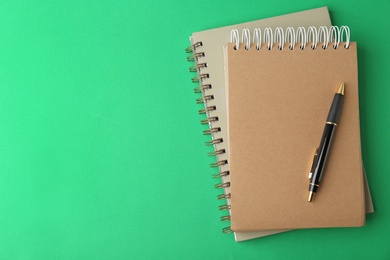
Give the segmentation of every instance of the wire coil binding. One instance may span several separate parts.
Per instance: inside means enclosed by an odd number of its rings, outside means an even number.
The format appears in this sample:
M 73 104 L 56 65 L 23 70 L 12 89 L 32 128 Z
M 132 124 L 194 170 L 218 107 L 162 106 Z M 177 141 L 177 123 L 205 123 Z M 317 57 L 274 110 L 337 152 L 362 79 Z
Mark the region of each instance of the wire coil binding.
M 209 152 L 208 154 L 209 156 L 213 156 L 220 155 L 226 153 L 226 150 L 224 149 L 219 149 L 221 150 L 217 150 L 213 152 Z
M 226 193 L 228 194 L 221 194 L 217 196 L 217 198 L 218 200 L 229 199 L 231 198 L 231 193 Z
M 205 73 L 206 74 L 200 74 L 197 76 L 192 77 L 192 79 L 191 79 L 193 83 L 202 82 L 204 79 L 209 78 L 209 74 Z
M 205 57 L 205 53 L 203 52 L 197 52 L 199 53 L 195 53 L 191 55 L 190 54 L 187 58 L 187 61 L 191 62 L 195 62 L 193 61 L 197 60 L 202 57 Z
M 207 141 L 205 143 L 206 146 L 212 146 L 223 142 L 223 139 L 221 138 L 217 138 L 219 139 L 215 139 Z
M 222 229 L 222 232 L 225 234 L 229 234 L 235 232 L 231 229 L 230 225 L 229 227 L 226 227 Z
M 200 86 L 194 88 L 194 92 L 197 93 L 202 93 L 204 91 L 208 90 L 212 88 L 211 85 L 212 84 L 204 84 Z
M 216 106 L 209 106 L 211 107 L 206 107 L 202 109 L 201 109 L 198 111 L 200 115 L 201 114 L 206 114 L 207 112 L 214 111 L 216 110 Z
M 231 208 L 232 207 L 228 204 L 223 204 L 225 205 L 220 205 L 219 208 L 219 210 L 230 210 Z
M 226 160 L 220 160 L 222 161 L 215 162 L 210 164 L 211 169 L 212 168 L 215 168 L 220 166 L 228 164 L 228 161 Z
M 221 128 L 219 127 L 213 127 L 215 128 L 211 128 L 203 131 L 203 134 L 206 135 L 210 135 L 214 133 L 220 132 L 221 130 Z
M 197 42 L 195 43 L 190 46 L 189 46 L 185 49 L 186 53 L 189 53 L 194 52 L 195 49 L 201 46 L 203 46 L 203 43 L 201 42 Z
M 225 188 L 230 187 L 230 182 L 226 182 L 228 183 L 222 183 L 213 185 L 216 187 L 214 188 Z M 223 195 L 225 194 L 220 194 Z
M 217 134 L 222 131 L 218 124 L 219 119 L 217 115 L 212 114 L 218 110 L 214 102 L 213 104 L 214 97 L 212 84 L 210 84 L 209 78 L 213 76 L 207 72 L 208 65 L 204 58 L 206 57 L 205 53 L 202 50 L 203 42 L 199 41 L 186 48 L 186 53 L 188 53 L 187 60 L 190 62 L 194 62 L 195 64 L 189 67 L 189 71 L 197 74 L 190 79 L 194 83 L 199 83 L 201 84 L 193 89 L 196 94 L 201 94 L 201 96 L 196 99 L 196 104 L 203 104 L 205 107 L 199 110 L 199 114 L 204 114 L 207 118 L 200 121 L 202 125 L 209 125 L 209 129 L 203 131 L 203 135 L 211 135 L 212 140 L 206 141 L 205 146 L 214 146 L 214 151 L 207 154 L 210 156 L 215 156 L 217 157 L 226 155 L 226 149 L 216 147 L 224 142 Z M 219 178 L 223 182 L 213 185 L 217 188 L 225 189 L 230 187 L 230 182 L 221 179 L 229 175 L 229 171 L 221 169 L 220 172 L 211 176 L 214 178 Z M 228 164 L 227 160 L 218 159 L 218 161 L 210 164 L 210 168 L 219 168 Z M 230 192 L 226 192 L 217 197 L 218 200 L 226 199 L 226 200 L 230 199 Z M 227 200 L 227 204 L 219 207 L 220 210 L 230 210 L 230 206 Z M 227 227 L 222 230 L 223 233 L 232 233 L 230 227 Z M 243 34 L 244 37 L 250 38 L 250 31 L 246 30 Z M 231 216 L 221 217 L 221 221 L 229 221 Z M 249 51 L 250 45 L 246 46 Z
M 214 122 L 220 121 L 218 120 L 220 119 L 216 116 L 214 117 L 210 117 L 206 119 L 201 120 L 201 123 L 202 125 L 207 124 Z
M 221 172 L 217 174 L 213 174 L 212 177 L 215 178 L 220 178 L 230 175 L 230 172 L 228 171 L 225 171 Z
M 328 29 L 325 25 L 318 28 L 311 26 L 306 29 L 305 27 L 299 27 L 296 29 L 289 27 L 285 30 L 279 26 L 274 30 L 271 28 L 265 28 L 263 34 L 262 33 L 261 29 L 257 28 L 253 31 L 253 42 L 250 41 L 251 36 L 248 29 L 242 29 L 241 39 L 237 29 L 233 29 L 231 32 L 230 40 L 234 45 L 234 50 L 239 50 L 243 46 L 247 50 L 251 50 L 252 47 L 256 50 L 261 50 L 262 46 L 266 46 L 266 49 L 271 50 L 275 47 L 280 50 L 284 50 L 287 43 L 289 50 L 294 50 L 297 43 L 302 51 L 309 47 L 315 51 L 320 43 L 322 49 L 327 49 L 331 43 L 334 49 L 338 49 L 341 43 L 344 42 L 344 48 L 348 50 L 350 43 L 350 30 L 348 26 L 332 26 Z
M 194 65 L 189 67 L 189 71 L 192 72 L 198 72 L 199 70 L 207 67 L 207 63 L 199 63 L 201 64 Z
M 207 95 L 196 99 L 196 103 L 201 104 L 205 103 L 205 101 L 208 101 L 214 99 L 214 95 Z
M 226 216 L 221 216 L 221 221 L 225 222 L 226 221 L 230 221 L 231 219 L 230 215 Z

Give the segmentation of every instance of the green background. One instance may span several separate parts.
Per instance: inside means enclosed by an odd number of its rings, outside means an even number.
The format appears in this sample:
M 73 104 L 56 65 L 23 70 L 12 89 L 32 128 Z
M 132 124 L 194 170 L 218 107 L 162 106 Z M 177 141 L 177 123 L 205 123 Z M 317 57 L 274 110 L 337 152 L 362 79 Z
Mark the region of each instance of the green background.
M 389 159 L 390 133 L 389 26 L 390 1 L 384 1 L 254 1 L 140 1 L 0 1 L 0 259 L 331 259 L 390 259 L 390 173 Z M 202 107 L 196 104 L 189 72 L 184 50 L 189 44 L 188 37 L 192 32 L 314 8 L 328 5 L 334 25 L 350 25 L 352 41 L 358 41 L 362 144 L 364 161 L 376 211 L 367 217 L 366 227 L 360 228 L 299 230 L 239 243 L 234 242 L 233 235 L 223 235 L 220 230 L 227 225 L 218 220 L 223 213 L 216 208 L 222 203 L 214 198 L 221 192 L 212 187 L 219 181 L 210 178 L 215 171 L 207 165 L 215 160 L 205 155 L 211 150 L 202 143 L 209 139 L 202 135 L 201 117 L 196 111 Z

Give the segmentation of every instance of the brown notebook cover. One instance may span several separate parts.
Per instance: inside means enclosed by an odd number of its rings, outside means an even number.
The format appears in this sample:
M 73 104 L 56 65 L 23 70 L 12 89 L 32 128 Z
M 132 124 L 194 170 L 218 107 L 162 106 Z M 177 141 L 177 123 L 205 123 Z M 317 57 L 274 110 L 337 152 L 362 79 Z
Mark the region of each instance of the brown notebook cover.
M 298 42 L 295 49 L 291 50 L 286 46 L 283 50 L 279 50 L 276 43 L 271 51 L 263 44 L 262 50 L 257 50 L 252 42 L 250 50 L 245 50 L 243 43 L 238 50 L 234 50 L 234 43 L 227 46 L 228 89 L 229 161 L 231 176 L 231 219 L 232 229 L 236 231 L 247 231 L 277 229 L 359 226 L 365 224 L 365 207 L 360 142 L 356 43 L 351 43 L 348 49 L 343 48 L 343 42 L 338 49 L 332 49 L 332 43 L 326 51 L 319 46 L 316 50 L 310 49 L 310 42 L 305 50 L 301 50 Z M 319 144 L 325 122 L 333 97 L 339 86 L 345 82 L 345 93 L 344 104 L 339 124 L 336 131 L 321 186 L 313 202 L 307 202 L 309 181 L 308 176 L 314 152 Z

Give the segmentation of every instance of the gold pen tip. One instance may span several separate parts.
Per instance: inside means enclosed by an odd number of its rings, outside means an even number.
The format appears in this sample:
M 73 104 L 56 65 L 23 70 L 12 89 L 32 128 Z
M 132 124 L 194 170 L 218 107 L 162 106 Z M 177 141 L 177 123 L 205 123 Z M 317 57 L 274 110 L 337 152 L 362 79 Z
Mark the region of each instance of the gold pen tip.
M 311 202 L 314 195 L 314 192 L 310 191 L 309 195 L 308 202 Z
M 344 83 L 342 83 L 339 88 L 337 92 L 337 94 L 345 95 L 344 94 L 344 90 L 345 88 Z

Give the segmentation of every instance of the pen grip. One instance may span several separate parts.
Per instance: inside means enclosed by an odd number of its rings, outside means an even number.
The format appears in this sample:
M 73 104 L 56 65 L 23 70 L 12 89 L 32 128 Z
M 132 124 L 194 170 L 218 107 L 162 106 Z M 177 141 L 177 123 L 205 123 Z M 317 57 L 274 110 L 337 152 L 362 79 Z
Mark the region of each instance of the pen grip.
M 341 94 L 335 94 L 327 119 L 327 122 L 331 122 L 337 124 L 339 120 L 341 111 L 341 109 L 343 102 L 343 97 L 345 97 Z
M 324 130 L 318 150 L 318 154 L 315 162 L 314 165 L 313 173 L 309 187 L 309 191 L 311 191 L 316 192 L 319 186 L 323 174 L 327 159 L 330 149 L 334 133 L 336 126 L 332 124 L 325 124 Z

